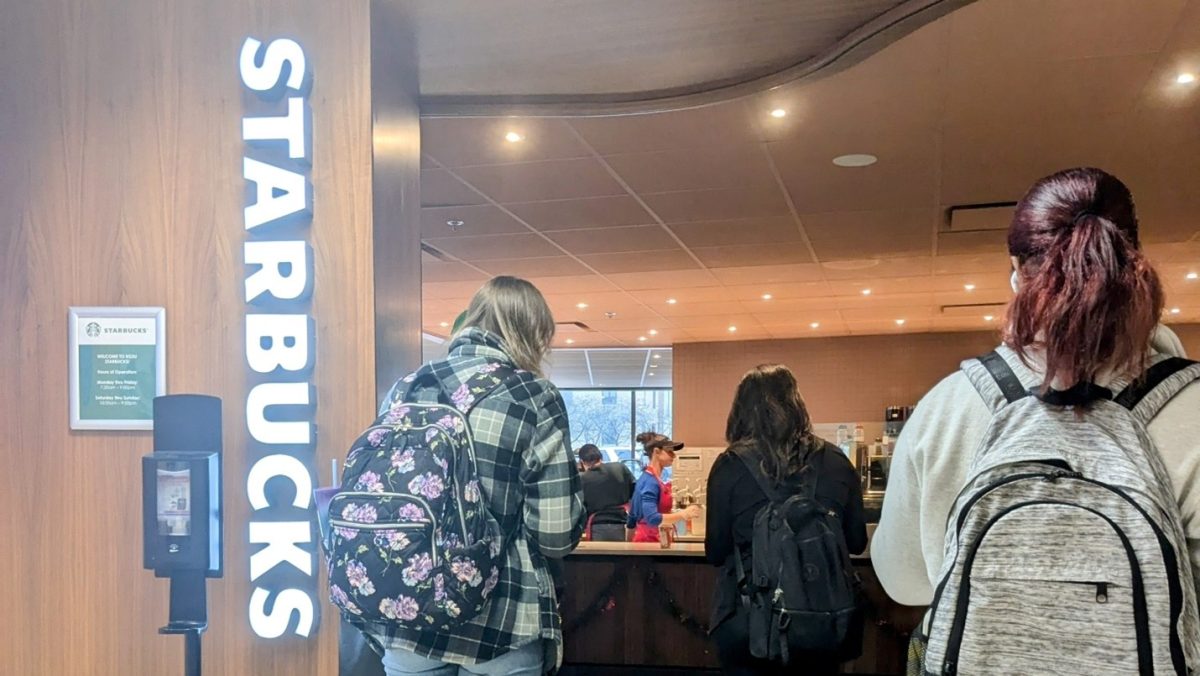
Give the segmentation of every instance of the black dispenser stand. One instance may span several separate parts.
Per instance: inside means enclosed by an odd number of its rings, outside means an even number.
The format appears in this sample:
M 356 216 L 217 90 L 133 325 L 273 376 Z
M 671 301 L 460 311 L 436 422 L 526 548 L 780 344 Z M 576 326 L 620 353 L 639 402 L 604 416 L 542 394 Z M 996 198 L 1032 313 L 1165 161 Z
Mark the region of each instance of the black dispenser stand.
M 174 574 L 170 579 L 170 605 L 169 624 L 159 629 L 159 634 L 172 635 L 182 634 L 185 639 L 185 676 L 202 676 L 201 635 L 207 628 L 206 577 L 204 571 L 187 571 Z

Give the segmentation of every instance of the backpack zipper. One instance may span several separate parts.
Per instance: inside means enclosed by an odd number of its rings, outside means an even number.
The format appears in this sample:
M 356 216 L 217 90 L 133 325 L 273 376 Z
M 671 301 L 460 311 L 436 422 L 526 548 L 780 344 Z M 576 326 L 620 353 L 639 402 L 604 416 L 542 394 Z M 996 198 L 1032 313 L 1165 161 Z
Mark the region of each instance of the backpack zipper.
M 1179 618 L 1182 612 L 1183 594 L 1179 576 L 1179 565 L 1175 550 L 1160 527 L 1138 503 L 1123 489 L 1100 481 L 1079 476 L 1074 478 L 1106 489 L 1118 495 L 1138 511 L 1153 530 L 1158 540 L 1166 568 L 1170 601 L 1170 648 L 1173 666 L 1177 674 L 1185 674 L 1189 673 L 1177 627 Z
M 955 674 L 969 606 L 970 588 L 970 573 L 977 553 L 990 529 L 1004 517 L 1017 509 L 1038 505 L 1060 505 L 1086 511 L 1106 521 L 1121 540 L 1131 569 L 1134 616 L 1140 675 L 1145 676 L 1153 674 L 1153 659 L 1150 643 L 1148 611 L 1146 607 L 1144 591 L 1144 581 L 1136 554 L 1125 533 L 1110 519 L 1096 510 L 1065 502 L 1049 500 L 1039 500 L 1020 503 L 1009 507 L 990 519 L 984 526 L 967 555 L 960 578 L 962 582 L 956 602 L 954 621 L 951 626 L 943 663 L 943 674 Z
M 461 419 L 464 425 L 464 435 L 467 440 L 467 452 L 471 467 L 475 469 L 474 474 L 478 477 L 478 472 L 474 444 L 467 415 L 463 413 L 456 408 L 442 404 L 425 404 L 415 403 L 408 406 L 419 406 L 430 409 L 438 409 L 450 412 L 450 414 Z M 475 543 L 466 542 L 468 535 L 462 502 L 458 490 L 454 490 L 453 494 L 459 517 L 461 529 L 465 544 L 470 545 Z M 398 425 L 393 426 L 393 432 L 407 432 L 423 430 L 434 428 L 446 435 L 446 429 L 434 424 L 400 430 Z M 456 472 L 447 474 L 457 474 L 458 464 L 458 458 L 454 457 Z M 447 476 L 456 484 L 458 483 L 457 476 Z M 482 480 L 480 482 L 481 503 L 483 491 Z
M 1030 472 L 1013 475 L 1000 479 L 989 484 L 979 491 L 964 504 L 955 527 L 956 542 L 961 531 L 966 516 L 974 505 L 994 490 L 1011 483 L 1028 479 L 1052 480 L 1051 476 L 1056 480 L 1064 474 L 1065 470 L 1058 469 L 1052 472 Z M 946 574 L 939 583 L 934 595 L 930 608 L 928 625 L 929 633 L 933 632 L 936 612 L 947 584 L 957 562 L 957 551 Z M 953 511 L 947 515 L 947 530 L 953 517 Z

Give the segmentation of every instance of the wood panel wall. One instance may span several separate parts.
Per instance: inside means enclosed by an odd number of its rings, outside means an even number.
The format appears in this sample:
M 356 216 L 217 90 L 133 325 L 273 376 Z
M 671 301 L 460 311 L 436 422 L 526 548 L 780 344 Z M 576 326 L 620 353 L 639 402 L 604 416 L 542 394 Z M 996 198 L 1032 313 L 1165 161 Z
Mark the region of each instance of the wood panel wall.
M 736 386 L 746 371 L 761 363 L 783 363 L 794 371 L 814 422 L 882 422 L 885 407 L 892 405 L 913 405 L 935 384 L 958 367 L 961 360 L 987 352 L 999 341 L 995 333 L 986 332 L 759 341 L 682 344 L 674 347 L 673 377 L 674 395 L 674 428 L 676 437 L 694 446 L 724 446 L 724 427 Z M 1200 358 L 1200 325 L 1173 325 L 1191 359 Z
M 224 398 L 227 505 L 226 578 L 209 582 L 211 630 L 204 637 L 205 674 L 236 676 L 335 673 L 337 621 L 327 604 L 320 633 L 309 640 L 264 641 L 253 637 L 247 621 L 248 583 L 245 396 L 241 243 L 243 239 L 240 118 L 247 109 L 238 73 L 238 49 L 246 36 L 295 38 L 304 45 L 314 72 L 314 217 L 310 237 L 315 254 L 314 314 L 318 327 L 315 371 L 320 458 L 337 456 L 374 408 L 369 17 L 367 0 L 212 0 L 204 3 L 145 0 L 48 0 L 4 3 L 0 21 L 0 365 L 6 381 L 0 396 L 0 673 L 27 675 L 141 675 L 182 673 L 182 640 L 155 634 L 167 616 L 167 584 L 141 569 L 139 458 L 151 450 L 150 433 L 68 432 L 66 311 L 69 305 L 158 305 L 167 308 L 169 392 L 210 393 Z
M 724 446 L 724 428 L 736 386 L 746 371 L 761 363 L 784 363 L 794 372 L 814 422 L 882 421 L 886 406 L 915 404 L 926 391 L 954 369 L 966 357 L 984 353 L 998 342 L 994 334 L 985 333 L 931 334 L 689 344 L 675 345 L 673 368 L 674 400 L 674 427 L 676 438 L 697 446 Z

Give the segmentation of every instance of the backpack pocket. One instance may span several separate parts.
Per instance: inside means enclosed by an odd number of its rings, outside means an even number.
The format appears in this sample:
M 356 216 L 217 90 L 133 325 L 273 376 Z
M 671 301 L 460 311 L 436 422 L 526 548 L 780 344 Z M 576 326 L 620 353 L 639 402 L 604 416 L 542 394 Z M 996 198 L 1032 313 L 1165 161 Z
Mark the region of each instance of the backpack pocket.
M 414 496 L 398 494 L 351 492 L 338 494 L 331 503 L 329 557 L 330 598 L 332 602 L 349 616 L 368 622 L 415 621 L 421 613 L 419 589 L 429 585 L 432 572 L 439 563 L 435 537 L 436 520 L 427 503 Z
M 1122 584 L 1105 581 L 1082 581 L 1063 579 L 1026 580 L 976 577 L 972 580 L 970 604 L 960 654 L 973 656 L 968 673 L 1059 673 L 1054 667 L 1067 668 L 1060 673 L 1086 674 L 1139 674 L 1134 605 L 1128 579 Z M 1041 630 L 1046 626 L 1054 627 L 1052 634 Z

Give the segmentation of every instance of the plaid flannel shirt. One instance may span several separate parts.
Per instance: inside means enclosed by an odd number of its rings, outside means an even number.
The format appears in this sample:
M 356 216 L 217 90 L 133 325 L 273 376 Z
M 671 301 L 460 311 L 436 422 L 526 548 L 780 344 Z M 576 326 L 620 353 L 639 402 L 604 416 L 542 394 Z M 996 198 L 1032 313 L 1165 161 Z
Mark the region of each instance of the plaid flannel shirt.
M 431 633 L 388 626 L 368 627 L 368 631 L 386 647 L 403 649 L 439 661 L 466 665 L 489 661 L 535 640 L 544 639 L 547 666 L 562 664 L 561 624 L 552 580 L 545 557 L 562 558 L 580 541 L 586 518 L 579 475 L 571 454 L 568 418 L 563 399 L 554 384 L 521 370 L 476 404 L 468 415 L 481 479 L 491 513 L 510 536 L 499 582 L 483 612 L 453 633 Z M 431 365 L 446 391 L 452 392 L 486 364 L 499 363 L 516 369 L 497 335 L 473 328 L 461 333 L 451 346 L 448 358 Z M 403 396 L 409 385 L 403 380 L 395 384 L 381 405 L 381 413 Z M 430 389 L 416 391 L 410 399 L 426 403 L 437 402 L 437 392 Z

